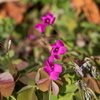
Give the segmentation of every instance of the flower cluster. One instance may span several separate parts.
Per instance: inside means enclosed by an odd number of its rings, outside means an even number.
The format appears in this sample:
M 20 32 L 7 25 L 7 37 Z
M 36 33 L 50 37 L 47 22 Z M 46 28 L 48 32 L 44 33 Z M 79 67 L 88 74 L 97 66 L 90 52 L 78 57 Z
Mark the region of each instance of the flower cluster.
M 46 16 L 41 17 L 42 20 L 42 24 L 36 24 L 35 28 L 37 28 L 35 29 L 41 33 L 44 33 L 45 29 L 46 26 L 50 24 L 53 24 L 55 20 L 55 18 L 49 11 Z
M 62 71 L 62 66 L 58 64 L 55 64 L 54 62 L 54 58 L 59 59 L 60 59 L 60 56 L 57 54 L 64 54 L 66 51 L 67 50 L 62 41 L 59 40 L 55 43 L 57 44 L 50 45 L 52 46 L 51 53 L 50 57 L 49 58 L 45 63 L 46 67 L 43 68 L 43 70 L 49 74 L 51 79 L 53 80 L 57 80 L 59 77 L 59 75 Z
M 52 49 L 51 50 L 51 54 L 49 58 L 45 63 L 46 67 L 43 68 L 43 69 L 49 76 L 50 74 L 50 78 L 53 80 L 57 80 L 59 77 L 59 75 L 62 71 L 62 66 L 58 64 L 55 64 L 54 62 L 54 58 L 59 59 L 60 59 L 59 53 L 60 54 L 64 54 L 66 51 L 67 50 L 62 41 L 58 40 L 56 43 L 56 44 L 51 45 Z M 55 20 L 55 18 L 51 13 L 47 13 L 47 15 L 42 17 L 41 16 L 42 22 L 42 24 L 37 24 L 35 27 L 39 32 L 44 33 L 45 29 L 46 26 L 50 24 L 53 24 Z

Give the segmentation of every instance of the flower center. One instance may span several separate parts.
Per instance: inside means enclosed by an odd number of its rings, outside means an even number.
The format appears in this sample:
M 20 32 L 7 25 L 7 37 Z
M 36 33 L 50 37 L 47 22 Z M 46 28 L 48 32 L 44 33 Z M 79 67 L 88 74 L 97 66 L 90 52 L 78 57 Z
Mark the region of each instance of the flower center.
M 53 64 L 51 67 L 52 68 L 54 68 Z
M 46 22 L 49 23 L 51 21 L 48 19 L 46 19 Z
M 55 50 L 58 51 L 58 49 Z

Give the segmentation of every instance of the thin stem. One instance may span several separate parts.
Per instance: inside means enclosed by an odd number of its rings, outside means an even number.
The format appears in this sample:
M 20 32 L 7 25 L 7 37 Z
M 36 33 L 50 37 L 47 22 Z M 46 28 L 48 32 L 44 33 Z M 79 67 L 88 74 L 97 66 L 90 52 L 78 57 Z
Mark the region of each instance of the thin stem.
M 0 43 L 1 48 L 5 51 L 5 52 L 8 58 L 10 65 L 9 67 L 8 65 L 9 71 L 10 69 L 11 74 L 16 75 L 17 75 L 17 70 L 16 70 L 14 65 L 13 65 L 9 55 L 9 51 L 5 48 L 1 42 Z
M 17 75 L 17 71 L 14 65 L 13 65 L 9 55 L 9 53 L 7 53 L 7 56 L 10 64 L 9 68 L 12 74 L 15 76 Z
M 73 66 L 74 68 L 74 65 L 70 64 L 61 64 L 59 65 L 64 65 Z M 58 62 L 58 64 L 59 64 L 59 63 Z
M 78 86 L 80 96 L 81 98 L 81 100 L 84 100 L 82 96 L 81 90 Z
M 49 100 L 50 100 L 51 96 L 51 86 L 52 82 L 50 85 L 49 94 Z
M 51 24 L 52 28 L 56 31 L 59 36 L 60 34 L 59 33 L 53 24 Z
M 98 100 L 95 94 L 90 88 L 86 87 L 86 89 L 90 91 L 96 100 Z
M 17 99 L 13 96 L 9 96 L 14 100 L 15 100 Z
M 7 51 L 1 43 L 0 42 L 0 46 L 5 52 L 6 54 L 7 52 Z

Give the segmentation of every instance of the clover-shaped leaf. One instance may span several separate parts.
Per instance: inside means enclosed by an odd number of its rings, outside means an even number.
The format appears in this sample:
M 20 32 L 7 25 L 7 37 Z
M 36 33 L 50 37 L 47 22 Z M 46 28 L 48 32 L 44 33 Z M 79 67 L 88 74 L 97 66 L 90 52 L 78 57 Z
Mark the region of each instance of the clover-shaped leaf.
M 1 95 L 5 97 L 9 97 L 12 93 L 14 89 L 15 85 L 15 84 L 14 80 L 12 76 L 9 72 L 5 72 L 1 74 L 0 75 L 0 91 Z
M 32 86 L 28 87 L 27 87 L 23 89 L 23 87 L 21 93 L 18 95 L 17 100 L 38 100 L 36 94 L 35 95 L 35 90 L 36 86 L 30 87 Z

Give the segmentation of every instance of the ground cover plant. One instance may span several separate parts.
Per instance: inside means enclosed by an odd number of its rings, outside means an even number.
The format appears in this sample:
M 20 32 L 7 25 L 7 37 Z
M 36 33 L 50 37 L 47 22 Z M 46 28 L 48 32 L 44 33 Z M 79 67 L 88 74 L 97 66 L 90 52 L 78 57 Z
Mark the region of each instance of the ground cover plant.
M 100 48 L 100 7 L 99 9 L 100 1 L 98 0 L 40 0 L 1 0 L 0 7 L 0 100 L 66 100 L 64 99 L 71 100 L 100 100 L 100 52 L 99 54 Z

